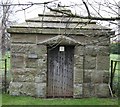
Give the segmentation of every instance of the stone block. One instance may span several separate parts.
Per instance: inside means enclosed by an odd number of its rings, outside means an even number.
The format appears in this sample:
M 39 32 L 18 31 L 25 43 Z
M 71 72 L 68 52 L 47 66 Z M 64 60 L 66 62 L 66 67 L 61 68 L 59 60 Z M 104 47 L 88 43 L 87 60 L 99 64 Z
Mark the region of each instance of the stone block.
M 83 64 L 74 64 L 74 70 L 77 69 L 83 69 Z
M 96 43 L 100 46 L 109 46 L 110 42 L 110 38 L 109 38 L 105 36 L 97 38 L 98 43 Z
M 13 81 L 16 82 L 34 82 L 35 78 L 34 75 L 30 74 L 29 75 L 25 74 L 23 75 L 13 75 Z
M 82 65 L 83 61 L 83 56 L 80 56 L 76 54 L 74 56 L 74 60 L 76 61 L 73 61 L 77 64 L 81 63 Z
M 94 46 L 96 45 L 92 46 L 94 45 L 88 45 L 90 46 L 86 46 L 85 49 L 85 55 L 93 56 L 94 57 L 98 55 L 108 56 L 110 54 L 110 50 L 109 46 Z
M 11 68 L 11 71 L 12 75 L 21 75 L 25 73 L 24 69 L 20 68 Z
M 86 97 L 94 97 L 95 95 L 94 88 L 94 84 L 88 83 L 84 83 L 83 86 L 83 96 Z
M 85 70 L 84 73 L 83 77 L 84 75 L 83 80 L 84 78 L 83 82 L 86 83 L 90 83 L 91 81 L 91 77 L 92 79 L 91 75 L 93 71 L 94 73 L 94 70 Z
M 42 68 L 40 69 L 47 67 L 47 60 L 44 58 L 40 59 L 38 59 L 38 68 Z
M 47 59 L 41 58 L 43 59 L 38 59 L 38 64 L 37 71 L 37 75 L 41 75 L 41 73 L 46 73 L 47 71 Z
M 35 84 L 36 90 L 36 96 L 39 97 L 46 97 L 46 83 L 37 83 Z
M 79 69 L 75 68 L 74 71 L 74 83 L 83 83 L 83 69 Z
M 91 46 L 86 46 L 85 49 L 85 55 L 91 56 L 95 57 L 97 54 L 96 46 L 93 46 L 89 45 Z
M 82 46 L 76 46 L 75 49 L 75 53 L 74 51 L 75 55 L 81 56 L 84 55 L 84 47 Z
M 108 46 L 99 46 L 96 48 L 97 54 L 98 55 L 105 56 L 109 56 L 110 54 L 110 47 Z
M 95 69 L 96 67 L 96 57 L 89 56 L 85 56 L 85 64 L 84 62 L 85 66 L 84 64 L 85 68 L 86 69 Z
M 93 72 L 92 73 L 91 78 L 92 76 L 91 81 L 91 82 L 96 84 L 97 83 L 108 83 L 109 81 L 109 71 L 105 70 L 96 70 Z
M 110 76 L 109 71 L 104 71 L 103 74 L 103 83 L 107 83 L 108 85 L 109 81 L 109 74 Z
M 35 87 L 35 83 L 31 82 L 11 82 L 9 88 L 10 95 L 22 95 L 35 96 L 36 91 Z
M 95 84 L 95 93 L 97 97 L 109 97 L 110 96 L 108 84 Z
M 74 84 L 74 97 L 77 98 L 82 97 L 83 93 L 83 89 L 82 91 L 83 88 L 83 85 L 81 84 Z
M 44 57 L 42 56 L 46 54 L 47 54 L 47 46 L 43 45 L 37 45 L 37 50 L 38 58 Z
M 91 73 L 91 82 L 94 83 L 103 83 L 103 71 L 97 71 L 99 70 L 96 71 L 95 69 L 95 71 Z
M 25 61 L 24 55 L 20 54 L 12 54 L 11 57 L 11 67 L 14 68 L 24 68 L 25 66 L 24 60 Z
M 57 35 L 49 35 L 51 34 L 47 35 L 44 35 L 40 34 L 42 35 L 37 35 L 37 41 L 38 45 L 39 43 L 51 38 Z
M 38 55 L 38 59 L 43 59 L 47 61 L 47 54 L 41 54 L 43 55 Z
M 37 59 L 32 59 L 26 58 L 26 63 L 25 61 L 26 65 L 26 68 L 37 68 L 38 66 L 38 64 Z
M 82 37 L 79 36 L 71 35 L 73 39 L 76 39 L 74 40 L 81 42 L 79 43 L 84 43 L 85 39 L 86 40 L 85 36 L 80 36 Z
M 34 75 L 35 76 L 37 72 L 37 69 L 33 68 L 22 68 L 24 69 L 20 68 L 12 68 L 11 71 L 12 74 L 19 75 Z
M 25 54 L 32 53 L 36 52 L 37 48 L 37 45 L 33 44 L 24 44 L 20 43 L 22 44 L 11 44 L 11 52 L 14 53 L 21 53 Z
M 37 69 L 35 68 L 25 68 L 25 72 L 28 76 L 30 74 L 35 76 L 37 72 Z
M 24 81 L 23 86 L 20 90 L 20 94 L 22 95 L 35 96 L 36 91 L 35 84 L 34 82 L 25 82 Z
M 83 56 L 75 55 L 74 56 L 74 65 L 76 68 L 83 69 Z
M 37 72 L 36 76 L 37 75 L 41 75 L 43 73 L 47 73 L 47 68 L 41 68 L 43 69 L 38 69 Z
M 104 56 L 98 55 L 97 58 L 97 62 L 96 60 L 97 64 L 97 68 L 96 66 L 97 70 L 109 70 L 110 64 L 110 60 L 109 56 Z
M 97 43 L 98 46 L 109 46 L 110 42 L 110 38 L 105 37 L 107 36 L 98 37 L 99 35 L 97 37 L 96 33 L 95 36 L 93 33 L 93 32 L 92 30 L 92 34 L 90 37 L 86 37 L 85 40 L 85 42 L 88 44 L 92 44 Z M 101 32 L 99 32 L 100 34 L 101 36 Z M 94 36 L 94 38 L 93 36 L 92 38 L 93 34 Z M 98 32 L 98 31 L 97 30 L 97 32 Z M 104 34 L 103 33 L 103 35 L 104 35 Z
M 9 89 L 10 96 L 11 95 L 16 96 L 20 95 L 20 93 L 19 88 L 20 90 L 23 86 L 23 84 L 19 82 L 10 82 Z
M 45 83 L 46 81 L 46 73 L 42 73 L 41 75 L 37 75 L 35 78 L 35 82 L 38 83 Z
M 33 35 L 29 34 L 12 34 L 11 37 L 11 42 L 14 43 L 28 43 L 35 44 L 36 42 L 36 35 L 32 34 Z

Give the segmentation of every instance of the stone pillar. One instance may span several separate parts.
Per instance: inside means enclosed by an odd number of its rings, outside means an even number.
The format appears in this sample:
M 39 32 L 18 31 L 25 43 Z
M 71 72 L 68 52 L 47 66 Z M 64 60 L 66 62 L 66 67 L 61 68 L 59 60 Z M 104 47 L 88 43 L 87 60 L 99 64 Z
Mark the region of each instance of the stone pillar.
M 77 46 L 75 47 L 74 58 L 74 97 L 77 98 L 81 98 L 83 94 L 83 46 Z
M 38 61 L 37 73 L 35 77 L 35 82 L 36 92 L 36 96 L 39 97 L 46 97 L 46 89 L 47 79 L 46 81 L 47 77 L 47 47 L 43 45 L 38 45 L 37 47 Z

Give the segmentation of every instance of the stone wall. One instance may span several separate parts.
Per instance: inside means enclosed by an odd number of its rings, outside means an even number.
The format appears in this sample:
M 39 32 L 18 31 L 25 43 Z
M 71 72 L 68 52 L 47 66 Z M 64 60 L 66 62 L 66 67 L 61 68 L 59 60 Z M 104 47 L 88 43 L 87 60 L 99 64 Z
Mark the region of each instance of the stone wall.
M 94 97 L 92 96 L 99 97 L 108 97 L 109 95 L 109 89 L 108 85 L 109 79 L 109 46 L 105 45 L 106 46 L 101 45 L 97 46 L 88 45 L 86 46 L 76 46 L 75 49 L 74 59 L 75 57 L 74 66 L 74 97 Z
M 39 97 L 46 97 L 46 88 L 47 80 L 46 82 L 47 76 L 47 47 L 44 45 L 38 45 L 38 43 L 49 38 L 56 35 L 47 36 L 49 35 L 42 35 L 32 34 L 34 35 L 28 34 L 12 34 L 11 37 L 11 43 L 12 41 L 11 48 L 11 69 L 12 77 L 13 77 L 9 87 L 10 95 L 27 95 Z M 109 96 L 108 79 L 109 81 L 109 45 L 109 41 L 103 42 L 105 43 L 102 42 L 97 45 L 85 45 L 87 46 L 77 45 L 75 46 L 74 59 L 74 98 L 89 97 L 95 96 L 100 97 L 105 97 Z M 91 39 L 90 38 L 86 39 L 86 37 L 82 36 L 72 36 L 74 39 L 79 41 L 82 43 L 87 43 L 91 41 Z M 98 41 L 98 39 L 94 37 L 94 40 Z
M 36 35 L 34 36 L 28 35 L 19 35 L 21 36 L 14 34 L 16 35 L 12 35 L 11 41 L 12 39 L 11 50 L 11 67 L 12 79 L 9 87 L 10 95 L 27 95 L 41 97 L 46 97 L 46 81 L 47 63 L 47 50 L 46 46 L 42 45 L 37 45 L 36 42 Z M 20 37 L 22 36 L 22 38 Z
M 108 85 L 109 79 L 109 46 L 97 45 L 99 46 L 89 46 L 91 45 L 85 47 L 85 49 L 84 58 L 85 56 L 84 65 L 85 63 L 84 67 L 84 71 L 83 78 L 84 76 L 83 82 L 84 80 L 83 85 L 83 96 L 86 97 L 93 97 L 91 96 L 100 97 L 108 97 L 109 95 L 109 89 Z
M 83 49 L 84 51 L 83 46 L 77 46 L 75 47 L 74 58 L 74 97 L 76 98 L 83 97 Z

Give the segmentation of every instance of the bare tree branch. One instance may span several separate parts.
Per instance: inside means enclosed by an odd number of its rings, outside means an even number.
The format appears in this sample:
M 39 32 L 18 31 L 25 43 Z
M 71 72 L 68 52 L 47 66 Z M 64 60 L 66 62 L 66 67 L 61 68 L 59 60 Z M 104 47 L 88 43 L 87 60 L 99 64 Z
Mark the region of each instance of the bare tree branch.
M 29 8 L 33 6 L 33 4 L 29 5 L 28 7 L 24 8 L 20 9 L 22 10 L 18 10 L 15 12 L 24 11 Z
M 47 8 L 51 10 L 52 11 L 58 12 L 64 14 L 68 15 L 67 16 L 79 18 L 84 19 L 89 19 L 94 20 L 107 21 L 113 21 L 120 20 L 120 17 L 107 17 L 109 18 L 101 17 L 94 17 L 90 16 L 92 17 L 85 16 L 73 15 L 75 14 L 65 12 L 57 9 L 53 9 L 47 6 Z
M 59 0 L 54 0 L 52 1 L 40 3 L 34 3 L 30 2 L 32 3 L 22 4 L 0 4 L 0 6 L 4 6 L 2 5 L 7 6 L 22 6 L 35 5 L 46 4 L 51 3 Z
M 86 8 L 88 15 L 88 17 L 91 17 L 89 9 L 85 1 L 83 0 L 82 1 Z

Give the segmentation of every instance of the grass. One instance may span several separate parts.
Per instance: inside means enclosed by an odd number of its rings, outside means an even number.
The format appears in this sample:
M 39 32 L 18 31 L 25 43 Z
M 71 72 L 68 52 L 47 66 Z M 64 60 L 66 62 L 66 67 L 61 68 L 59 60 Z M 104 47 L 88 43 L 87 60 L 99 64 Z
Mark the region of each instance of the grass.
M 3 94 L 2 99 L 2 105 L 118 105 L 118 99 L 116 98 L 117 99 L 107 98 L 91 98 L 75 99 L 45 99 L 37 98 L 26 96 L 27 97 L 23 96 L 18 96 L 20 97 L 16 96 L 12 96 L 5 94 Z
M 10 69 L 10 52 L 7 52 L 5 56 L 2 58 L 1 54 L 0 57 L 0 75 L 4 76 L 5 62 L 5 58 L 7 61 L 7 76 L 8 78 L 6 79 L 10 79 L 11 78 Z

